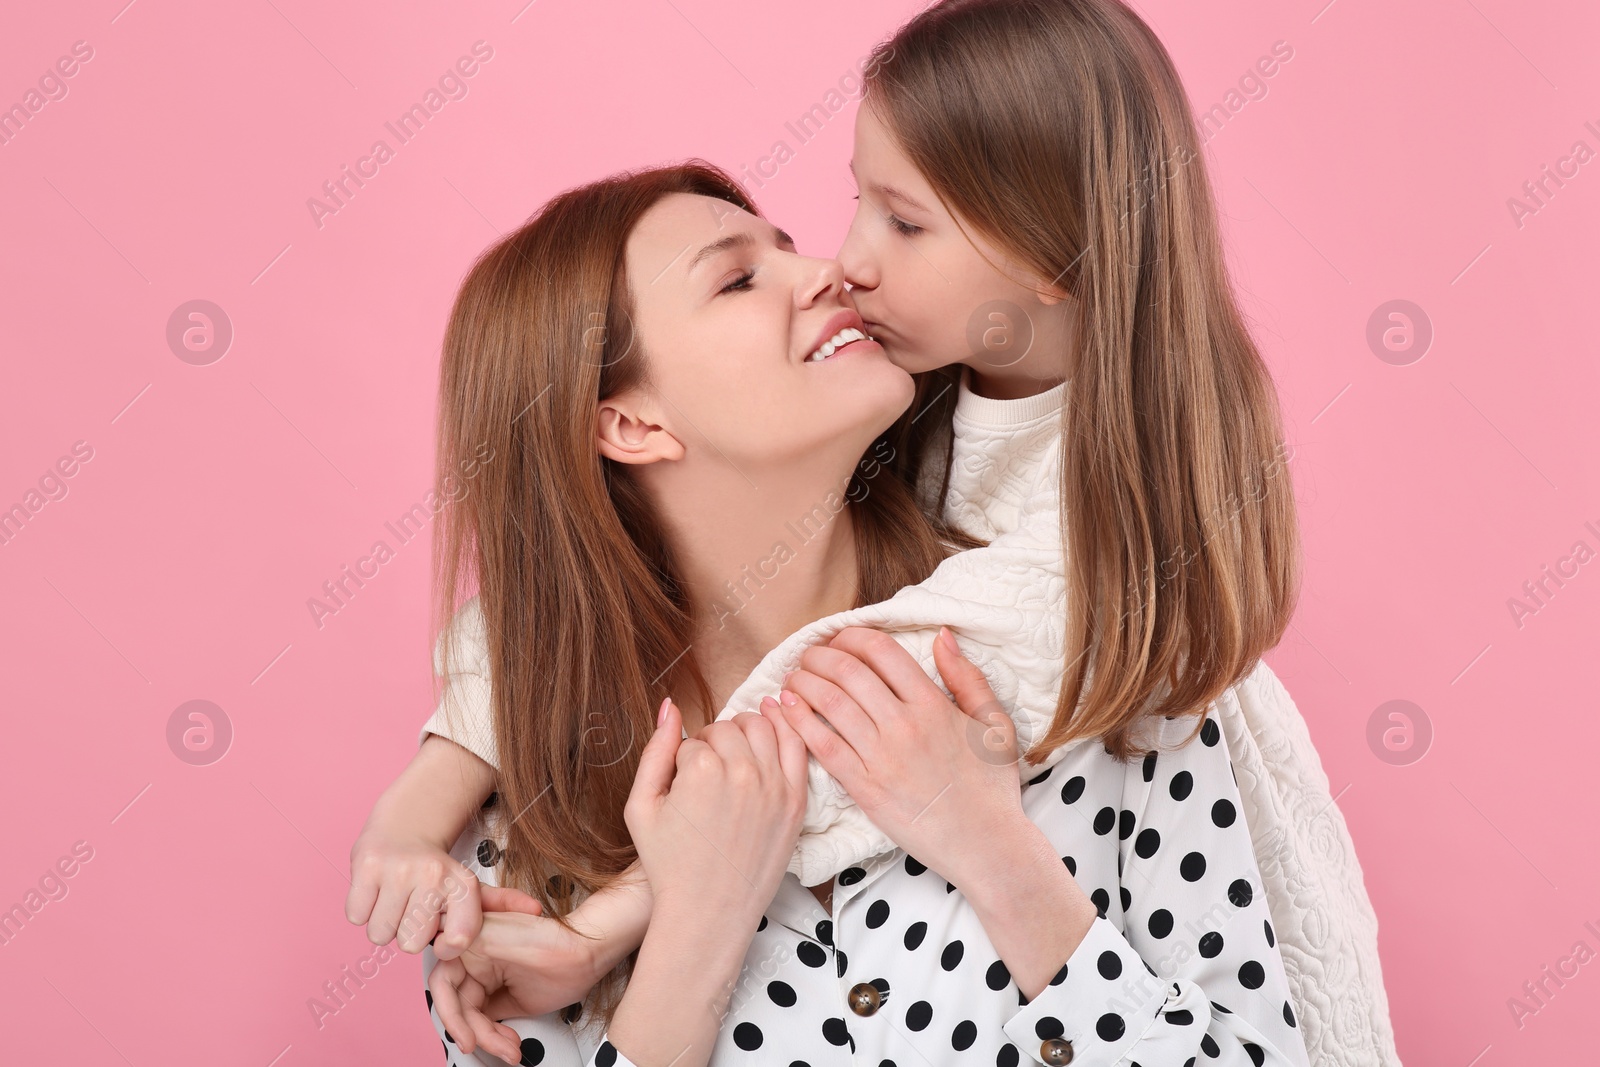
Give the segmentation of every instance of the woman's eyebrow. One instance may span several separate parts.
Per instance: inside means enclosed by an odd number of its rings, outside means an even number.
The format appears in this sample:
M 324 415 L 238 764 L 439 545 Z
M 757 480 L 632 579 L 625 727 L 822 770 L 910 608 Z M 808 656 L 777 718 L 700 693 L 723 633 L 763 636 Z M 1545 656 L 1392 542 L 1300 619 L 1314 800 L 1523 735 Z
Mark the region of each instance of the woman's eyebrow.
M 725 236 L 703 246 L 693 256 L 686 269 L 686 274 L 691 274 L 705 261 L 724 251 L 736 248 L 747 248 L 755 243 L 755 239 L 749 232 L 739 232 Z M 774 236 L 777 243 L 793 246 L 796 242 L 784 229 L 774 227 Z
M 686 268 L 686 273 L 690 275 L 704 262 L 722 252 L 734 248 L 743 248 L 753 244 L 752 235 L 743 232 L 728 235 L 706 244 L 695 253 Z

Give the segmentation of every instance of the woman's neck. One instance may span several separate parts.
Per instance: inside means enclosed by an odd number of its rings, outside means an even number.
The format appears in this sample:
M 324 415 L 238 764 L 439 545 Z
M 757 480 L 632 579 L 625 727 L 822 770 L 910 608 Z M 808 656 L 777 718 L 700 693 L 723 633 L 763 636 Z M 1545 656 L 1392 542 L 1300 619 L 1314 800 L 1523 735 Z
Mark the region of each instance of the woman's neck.
M 845 494 L 849 477 L 757 474 L 750 478 L 736 471 L 719 470 L 714 477 L 681 478 L 653 493 L 696 615 L 695 657 L 712 690 L 716 707 L 703 708 L 687 685 L 672 693 L 691 735 L 717 715 L 728 698 L 773 647 L 809 623 L 855 605 L 858 587 L 853 523 Z

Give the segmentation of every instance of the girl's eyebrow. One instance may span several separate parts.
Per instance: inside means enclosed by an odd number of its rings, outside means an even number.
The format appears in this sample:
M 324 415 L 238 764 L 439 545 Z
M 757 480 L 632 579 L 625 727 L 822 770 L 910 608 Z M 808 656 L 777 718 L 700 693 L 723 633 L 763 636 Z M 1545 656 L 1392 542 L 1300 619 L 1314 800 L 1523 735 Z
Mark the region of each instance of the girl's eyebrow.
M 897 201 L 914 210 L 930 212 L 923 204 L 898 188 L 880 183 L 873 183 L 869 185 L 869 189 L 888 199 Z M 855 173 L 852 160 L 849 164 L 853 177 Z

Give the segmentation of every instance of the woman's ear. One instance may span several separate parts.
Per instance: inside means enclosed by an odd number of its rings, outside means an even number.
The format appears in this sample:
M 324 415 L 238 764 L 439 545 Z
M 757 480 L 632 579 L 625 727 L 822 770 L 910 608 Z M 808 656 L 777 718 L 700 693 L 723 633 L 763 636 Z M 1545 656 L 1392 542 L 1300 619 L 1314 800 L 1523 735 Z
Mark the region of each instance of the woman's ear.
M 602 455 L 615 461 L 630 464 L 648 464 L 663 460 L 680 460 L 686 452 L 681 442 L 661 424 L 652 398 L 635 389 L 600 401 L 597 412 L 597 447 Z
M 1048 306 L 1063 302 L 1069 299 L 1071 294 L 1054 283 L 1035 286 L 1035 291 L 1042 303 Z

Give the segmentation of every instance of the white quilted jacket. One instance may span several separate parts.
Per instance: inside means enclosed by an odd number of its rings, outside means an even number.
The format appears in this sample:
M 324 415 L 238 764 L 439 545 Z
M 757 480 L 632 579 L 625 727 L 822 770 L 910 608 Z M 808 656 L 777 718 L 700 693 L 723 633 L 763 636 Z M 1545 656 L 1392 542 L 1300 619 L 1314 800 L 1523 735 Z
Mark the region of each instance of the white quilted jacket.
M 939 625 L 948 625 L 1016 722 L 1022 753 L 1044 734 L 1054 711 L 1064 663 L 1065 578 L 1059 521 L 1060 418 L 1066 384 L 1034 397 L 1000 402 L 971 393 L 964 375 L 954 417 L 951 483 L 944 510 L 948 520 L 991 544 L 947 558 L 928 580 L 878 604 L 835 614 L 803 628 L 770 652 L 730 698 L 718 719 L 756 709 L 762 697 L 775 694 L 805 648 L 853 624 L 888 631 L 936 678 L 931 649 Z M 1272 670 L 1264 662 L 1216 702 L 1303 1035 L 1313 1067 L 1387 1067 L 1398 1064 L 1377 948 L 1377 924 L 1354 847 L 1303 718 Z M 812 758 L 807 813 L 790 869 L 808 887 L 895 847 Z M 457 617 L 463 661 L 452 668 L 445 698 L 421 731 L 450 737 L 498 767 L 489 704 L 489 675 L 476 598 Z M 1036 776 L 1067 753 L 1063 747 L 1036 765 L 1019 763 L 1019 779 Z M 435 669 L 447 674 L 436 648 Z

